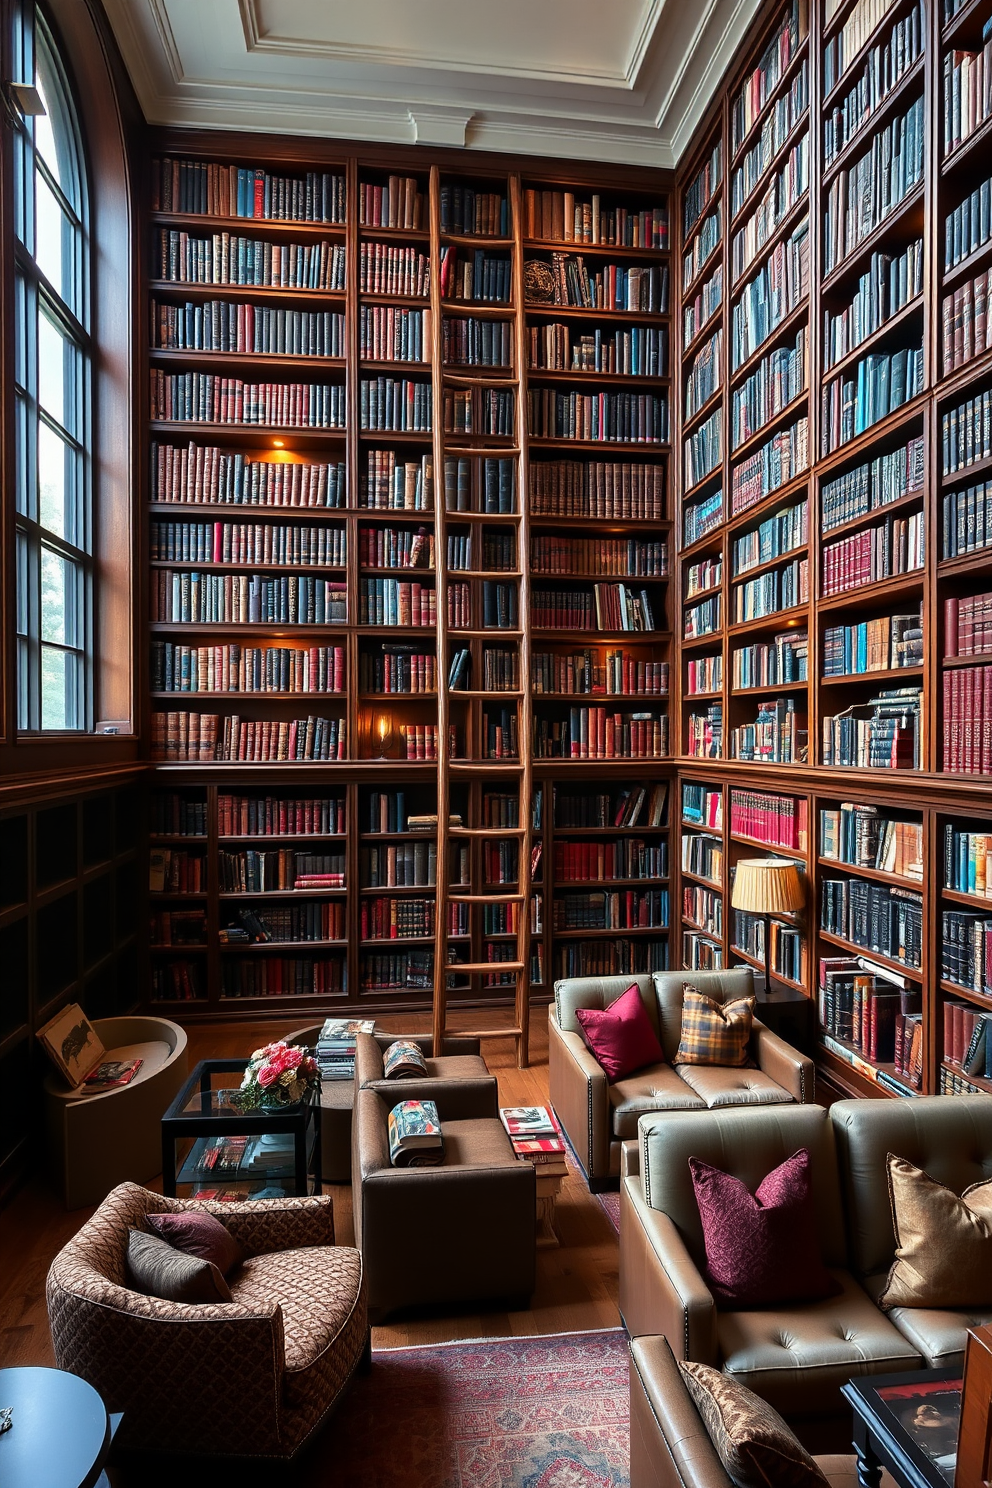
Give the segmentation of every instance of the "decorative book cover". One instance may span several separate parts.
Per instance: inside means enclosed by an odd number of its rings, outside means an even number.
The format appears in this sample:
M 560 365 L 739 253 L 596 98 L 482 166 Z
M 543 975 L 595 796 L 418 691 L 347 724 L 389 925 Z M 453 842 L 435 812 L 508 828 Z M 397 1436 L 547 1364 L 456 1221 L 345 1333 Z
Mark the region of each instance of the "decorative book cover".
M 389 1114 L 388 1122 L 390 1161 L 394 1167 L 441 1166 L 444 1158 L 444 1143 L 436 1102 L 411 1100 L 399 1103 Z
M 499 1116 L 510 1138 L 551 1138 L 560 1136 L 560 1127 L 550 1108 L 546 1106 L 502 1107 Z
M 397 1040 L 384 1052 L 383 1061 L 385 1078 L 398 1080 L 413 1078 L 427 1074 L 426 1062 L 422 1051 L 415 1042 L 407 1040 Z
M 95 1092 L 125 1085 L 131 1082 L 140 1069 L 144 1061 L 140 1057 L 129 1061 L 110 1061 L 102 1062 L 87 1075 L 84 1083 L 88 1090 Z

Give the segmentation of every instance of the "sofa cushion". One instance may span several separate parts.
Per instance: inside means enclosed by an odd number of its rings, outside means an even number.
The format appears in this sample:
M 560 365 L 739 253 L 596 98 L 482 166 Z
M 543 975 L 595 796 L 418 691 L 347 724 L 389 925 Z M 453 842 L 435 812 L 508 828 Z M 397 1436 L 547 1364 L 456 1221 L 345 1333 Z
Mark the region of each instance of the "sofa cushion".
M 727 1106 L 764 1105 L 794 1103 L 791 1094 L 769 1076 L 759 1069 L 747 1066 L 740 1068 L 699 1065 L 682 1065 L 677 1068 L 678 1075 L 702 1100 L 708 1110 Z
M 835 1297 L 794 1308 L 782 1306 L 758 1310 L 723 1311 L 717 1314 L 717 1332 L 723 1371 L 751 1387 L 784 1415 L 833 1415 L 843 1408 L 838 1388 L 853 1376 L 905 1372 L 923 1367 L 920 1353 L 873 1304 L 847 1271 L 831 1270 L 841 1289 Z
M 682 1032 L 678 1050 L 674 1063 L 678 1064 L 711 1065 L 742 1067 L 747 1060 L 755 998 L 749 997 L 723 1004 L 695 990 L 688 982 L 684 989 Z
M 931 1309 L 923 1308 L 893 1307 L 886 1314 L 899 1330 L 924 1356 L 929 1368 L 963 1368 L 967 1328 L 992 1324 L 992 1308 Z M 863 1284 L 869 1296 L 876 1301 L 887 1285 L 889 1272 L 884 1271 L 865 1278 Z
M 189 1304 L 226 1303 L 232 1301 L 232 1294 L 222 1272 L 211 1261 L 190 1255 L 176 1249 L 161 1237 L 132 1228 L 129 1233 L 126 1257 L 126 1283 L 132 1290 L 167 1301 Z
M 189 1210 L 175 1213 L 148 1213 L 147 1224 L 171 1246 L 187 1255 L 211 1261 L 225 1277 L 243 1257 L 242 1247 L 222 1222 L 207 1211 Z
M 776 1410 L 747 1387 L 710 1366 L 693 1362 L 679 1362 L 679 1369 L 723 1466 L 737 1488 L 826 1488 L 826 1481 L 820 1469 Z
M 632 985 L 605 1010 L 577 1008 L 576 1017 L 584 1039 L 609 1080 L 613 1082 L 648 1066 L 664 1062 L 664 1053 L 644 1008 L 638 986 Z
M 635 1138 L 637 1134 L 637 1123 L 640 1116 L 646 1113 L 663 1110 L 704 1110 L 704 1102 L 669 1064 L 660 1064 L 638 1072 L 607 1086 L 607 1094 L 612 1110 L 612 1124 L 614 1137 L 625 1139 Z
M 889 1154 L 887 1165 L 889 1192 L 897 1251 L 885 1289 L 878 1300 L 883 1310 L 893 1306 L 942 1308 L 955 1307 L 992 1307 L 992 1179 L 973 1185 L 960 1197 L 907 1160 Z
M 802 1148 L 766 1174 L 754 1192 L 740 1179 L 691 1156 L 688 1162 L 704 1235 L 706 1258 L 705 1278 L 718 1304 L 733 1307 L 814 1301 L 836 1293 L 836 1284 L 822 1264 L 811 1189 L 809 1150 Z
M 445 1145 L 443 1167 L 461 1166 L 490 1168 L 495 1167 L 516 1166 L 519 1161 L 513 1149 L 512 1142 L 498 1119 L 480 1118 L 465 1120 L 441 1121 Z
M 279 1302 L 283 1319 L 285 1370 L 283 1381 L 283 1402 L 288 1406 L 306 1406 L 314 1397 L 316 1371 L 325 1382 L 328 1368 L 339 1389 L 351 1373 L 366 1344 L 361 1252 L 340 1245 L 274 1252 L 250 1257 L 231 1277 L 232 1298 L 240 1305 L 263 1307 Z

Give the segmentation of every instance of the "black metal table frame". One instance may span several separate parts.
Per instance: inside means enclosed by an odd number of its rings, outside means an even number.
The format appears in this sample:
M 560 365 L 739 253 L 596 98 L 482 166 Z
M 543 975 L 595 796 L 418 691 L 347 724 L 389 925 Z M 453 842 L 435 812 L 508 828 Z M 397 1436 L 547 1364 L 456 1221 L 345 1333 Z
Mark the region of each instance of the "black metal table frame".
M 947 1483 L 933 1463 L 906 1433 L 905 1429 L 885 1401 L 872 1397 L 879 1388 L 908 1385 L 914 1382 L 931 1383 L 961 1381 L 962 1368 L 941 1370 L 929 1369 L 896 1374 L 860 1376 L 841 1387 L 841 1393 L 853 1409 L 853 1444 L 856 1452 L 858 1481 L 862 1488 L 878 1488 L 883 1468 L 887 1468 L 900 1488 L 948 1488 Z
M 236 1059 L 207 1059 L 198 1063 L 162 1118 L 162 1158 L 163 1194 L 175 1198 L 177 1185 L 176 1141 L 186 1137 L 254 1135 L 289 1131 L 293 1133 L 295 1162 L 294 1183 L 296 1197 L 309 1194 L 308 1178 L 312 1178 L 314 1195 L 322 1193 L 321 1133 L 319 1087 L 314 1087 L 309 1096 L 297 1105 L 284 1111 L 268 1108 L 228 1115 L 209 1115 L 212 1075 L 219 1073 L 244 1073 L 248 1061 Z M 203 1109 L 199 1112 L 189 1112 L 184 1109 L 193 1099 L 198 1086 Z M 311 1154 L 307 1155 L 307 1130 L 312 1124 L 314 1133 Z M 231 1182 L 245 1182 L 243 1178 L 233 1177 Z

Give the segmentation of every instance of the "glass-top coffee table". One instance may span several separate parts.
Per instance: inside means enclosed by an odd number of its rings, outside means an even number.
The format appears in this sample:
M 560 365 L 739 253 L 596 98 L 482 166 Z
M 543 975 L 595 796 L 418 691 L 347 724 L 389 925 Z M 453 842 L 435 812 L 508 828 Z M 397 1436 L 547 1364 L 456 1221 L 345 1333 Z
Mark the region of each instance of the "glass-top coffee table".
M 241 1111 L 234 1101 L 247 1063 L 246 1059 L 210 1059 L 198 1063 L 162 1118 L 163 1193 L 174 1198 L 179 1187 L 191 1190 L 183 1196 L 220 1200 L 309 1195 L 321 1193 L 320 1107 L 315 1092 L 292 1108 Z

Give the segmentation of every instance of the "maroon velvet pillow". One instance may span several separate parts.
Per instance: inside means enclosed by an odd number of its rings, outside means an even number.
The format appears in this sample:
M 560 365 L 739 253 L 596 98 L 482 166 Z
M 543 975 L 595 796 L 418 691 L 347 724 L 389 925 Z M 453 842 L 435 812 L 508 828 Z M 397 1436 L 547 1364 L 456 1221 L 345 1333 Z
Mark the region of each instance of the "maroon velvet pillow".
M 577 1009 L 576 1016 L 586 1042 L 594 1056 L 612 1083 L 648 1065 L 664 1062 L 664 1053 L 647 1015 L 636 985 L 632 985 L 605 1010 Z
M 154 1231 L 176 1249 L 188 1255 L 209 1261 L 225 1276 L 243 1259 L 242 1248 L 223 1223 L 207 1211 L 183 1211 L 172 1213 L 149 1213 L 146 1217 L 149 1225 Z
M 809 1172 L 809 1149 L 802 1148 L 767 1175 L 753 1194 L 741 1180 L 693 1157 L 688 1160 L 705 1240 L 707 1281 L 718 1304 L 736 1308 L 788 1302 L 813 1302 L 836 1294 L 841 1289 L 822 1264 Z

